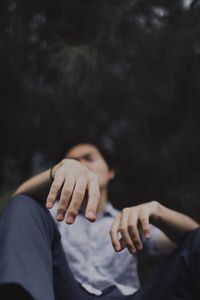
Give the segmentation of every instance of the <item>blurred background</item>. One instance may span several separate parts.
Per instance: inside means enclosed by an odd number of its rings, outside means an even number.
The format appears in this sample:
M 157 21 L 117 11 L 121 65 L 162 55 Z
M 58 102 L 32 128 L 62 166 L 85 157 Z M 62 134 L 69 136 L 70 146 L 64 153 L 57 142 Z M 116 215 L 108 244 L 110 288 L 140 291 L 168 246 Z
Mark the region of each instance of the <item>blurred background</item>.
M 200 222 L 200 117 L 200 1 L 184 0 L 161 1 L 141 0 L 57 0 L 0 0 L 0 97 L 1 101 L 0 118 L 0 135 L 1 139 L 0 154 L 0 206 L 4 204 L 9 195 L 21 182 L 34 174 L 51 166 L 57 158 L 64 144 L 72 138 L 87 137 L 98 139 L 115 156 L 118 173 L 111 187 L 110 198 L 118 208 L 155 199 L 171 208 L 184 212 Z

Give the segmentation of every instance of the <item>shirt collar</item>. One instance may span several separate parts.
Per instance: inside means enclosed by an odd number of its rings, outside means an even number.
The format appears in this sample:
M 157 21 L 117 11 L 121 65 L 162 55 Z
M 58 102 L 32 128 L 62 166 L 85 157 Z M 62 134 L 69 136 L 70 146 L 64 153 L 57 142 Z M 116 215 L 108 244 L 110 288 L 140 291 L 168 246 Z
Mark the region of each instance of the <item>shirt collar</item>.
M 100 214 L 99 215 L 105 216 L 107 215 L 113 217 L 115 217 L 118 212 L 118 210 L 114 208 L 112 204 L 110 203 L 112 202 L 108 202 L 106 205 L 106 206 L 103 212 Z

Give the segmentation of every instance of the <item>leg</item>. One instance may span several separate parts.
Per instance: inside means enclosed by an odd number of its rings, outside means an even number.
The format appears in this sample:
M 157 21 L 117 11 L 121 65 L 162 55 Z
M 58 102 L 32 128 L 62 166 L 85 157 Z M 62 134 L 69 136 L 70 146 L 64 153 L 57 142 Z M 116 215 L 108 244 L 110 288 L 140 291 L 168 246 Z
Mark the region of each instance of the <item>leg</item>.
M 200 229 L 198 228 L 189 233 L 185 239 L 173 252 L 167 259 L 163 266 L 156 272 L 149 282 L 142 287 L 138 292 L 129 298 L 131 300 L 145 300 L 149 299 L 160 300 L 192 300 L 200 298 L 200 284 L 199 286 L 200 278 Z
M 9 200 L 2 212 L 0 218 L 0 284 L 0 299 L 3 292 L 8 291 L 10 286 L 21 296 L 13 298 L 23 299 L 21 295 L 23 294 L 26 299 L 43 300 L 68 299 L 89 299 L 79 286 L 75 280 L 65 258 L 60 242 L 60 237 L 54 222 L 50 215 L 48 210 L 31 198 L 25 195 L 19 195 Z

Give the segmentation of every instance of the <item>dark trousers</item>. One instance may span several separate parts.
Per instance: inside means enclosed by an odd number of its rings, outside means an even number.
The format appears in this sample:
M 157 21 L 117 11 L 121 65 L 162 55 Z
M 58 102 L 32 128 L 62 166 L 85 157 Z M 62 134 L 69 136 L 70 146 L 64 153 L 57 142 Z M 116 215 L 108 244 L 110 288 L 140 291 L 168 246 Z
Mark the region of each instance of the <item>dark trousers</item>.
M 60 235 L 54 222 L 48 210 L 36 201 L 25 195 L 20 195 L 10 199 L 2 211 L 0 217 L 0 299 L 11 300 L 30 300 L 74 300 L 93 300 L 98 298 L 101 300 L 116 299 L 123 300 L 157 300 L 200 299 L 200 229 L 197 229 L 188 234 L 185 239 L 168 258 L 162 267 L 157 271 L 149 282 L 133 295 L 129 296 L 123 296 L 114 288 L 107 289 L 101 296 L 95 296 L 90 294 L 81 287 L 75 279 L 69 267 L 60 242 Z

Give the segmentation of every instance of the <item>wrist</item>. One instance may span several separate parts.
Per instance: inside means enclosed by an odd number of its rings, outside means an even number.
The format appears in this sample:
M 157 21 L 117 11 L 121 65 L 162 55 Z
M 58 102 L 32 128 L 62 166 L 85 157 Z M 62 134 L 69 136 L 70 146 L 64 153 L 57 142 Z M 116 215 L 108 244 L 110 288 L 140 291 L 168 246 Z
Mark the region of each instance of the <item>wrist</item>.
M 159 202 L 154 200 L 155 201 L 152 201 L 153 208 L 151 218 L 151 223 L 155 225 L 159 222 L 161 214 L 162 207 L 160 203 Z
M 62 165 L 62 160 L 61 162 L 57 164 L 52 166 L 50 169 L 49 177 L 50 177 L 51 182 L 53 182 L 55 178 L 55 174 L 58 168 Z

